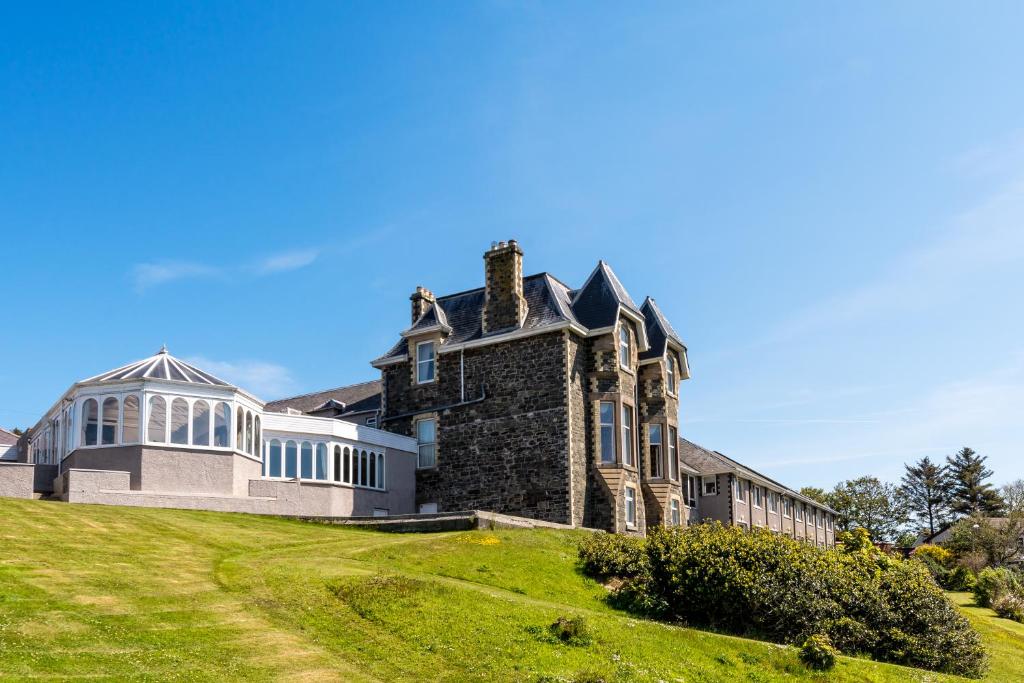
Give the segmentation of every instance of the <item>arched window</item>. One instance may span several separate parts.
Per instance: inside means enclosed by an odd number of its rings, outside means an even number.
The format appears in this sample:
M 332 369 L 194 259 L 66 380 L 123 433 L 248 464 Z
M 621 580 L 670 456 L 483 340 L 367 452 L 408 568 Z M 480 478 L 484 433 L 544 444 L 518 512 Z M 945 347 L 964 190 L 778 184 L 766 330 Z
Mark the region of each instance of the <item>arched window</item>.
M 116 443 L 119 419 L 119 402 L 117 398 L 109 397 L 103 403 L 101 431 L 101 444 L 106 445 L 112 445 Z
M 377 454 L 377 487 L 381 489 L 385 489 L 385 479 L 384 454 Z
M 267 476 L 274 478 L 281 476 L 281 442 L 275 439 L 270 441 L 268 455 L 267 472 Z
M 340 445 L 335 445 L 333 449 L 333 481 L 340 482 L 341 480 L 343 468 L 342 461 L 342 451 Z
M 96 400 L 90 398 L 85 401 L 82 408 L 82 445 L 87 446 L 92 446 L 97 445 L 98 432 L 98 404 Z
M 285 449 L 285 478 L 295 478 L 297 475 L 297 445 L 295 441 L 287 441 Z
M 166 442 L 167 411 L 165 399 L 161 396 L 153 396 L 149 398 L 147 429 L 147 441 L 154 443 L 162 443 Z
M 376 457 L 374 453 L 370 451 L 368 460 L 369 470 L 368 485 L 371 487 L 376 487 Z
M 238 407 L 236 414 L 236 435 L 234 449 L 240 451 L 244 451 L 244 424 L 245 426 L 244 412 L 242 408 Z
M 261 442 L 261 424 L 259 415 L 258 414 L 254 416 L 254 452 L 258 454 Z
M 246 410 L 246 415 L 245 452 L 252 456 L 253 453 L 253 432 L 252 413 Z
M 209 446 L 210 442 L 210 406 L 206 401 L 198 400 L 193 405 L 192 409 L 193 413 L 192 418 L 192 441 L 193 445 L 202 446 Z
M 230 447 L 230 431 L 231 411 L 229 406 L 226 402 L 221 402 L 216 405 L 214 412 L 214 446 L 224 448 Z
M 301 444 L 301 478 L 306 479 L 313 479 L 313 453 L 312 444 L 308 441 Z
M 172 444 L 188 445 L 189 409 L 188 402 L 182 398 L 175 398 L 171 404 L 171 416 L 170 420 L 171 434 L 170 440 Z
M 314 479 L 326 481 L 328 470 L 327 447 L 324 443 L 318 443 L 315 448 Z
M 129 395 L 125 397 L 123 405 L 122 443 L 135 443 L 139 441 L 139 398 L 135 395 Z
M 352 467 L 351 457 L 351 453 L 349 448 L 345 446 L 343 458 L 343 465 L 344 469 L 343 482 L 351 484 L 352 482 L 352 475 L 351 471 Z
M 360 452 L 360 484 L 364 486 L 368 486 L 368 455 L 365 450 Z
M 66 452 L 70 453 L 73 447 L 73 422 L 72 418 L 73 412 L 69 410 L 65 412 L 65 424 L 66 446 Z

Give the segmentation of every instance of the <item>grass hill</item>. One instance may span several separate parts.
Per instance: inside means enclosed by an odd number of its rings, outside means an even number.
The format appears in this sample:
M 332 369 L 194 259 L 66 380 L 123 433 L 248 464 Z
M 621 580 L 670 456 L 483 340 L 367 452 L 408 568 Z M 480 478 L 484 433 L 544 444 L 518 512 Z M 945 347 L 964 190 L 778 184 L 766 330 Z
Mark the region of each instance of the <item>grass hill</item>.
M 519 531 L 395 535 L 252 516 L 185 511 L 91 506 L 0 499 L 0 679 L 58 678 L 222 680 L 469 681 L 737 681 L 949 681 L 962 679 L 846 657 L 828 676 L 811 673 L 800 664 L 792 648 L 634 619 L 605 605 L 603 588 L 575 571 L 575 532 Z M 967 609 L 991 646 L 994 661 L 990 680 L 1024 680 L 1024 627 L 997 619 L 987 610 Z M 568 645 L 550 635 L 547 627 L 559 617 L 583 615 L 594 636 L 588 645 Z

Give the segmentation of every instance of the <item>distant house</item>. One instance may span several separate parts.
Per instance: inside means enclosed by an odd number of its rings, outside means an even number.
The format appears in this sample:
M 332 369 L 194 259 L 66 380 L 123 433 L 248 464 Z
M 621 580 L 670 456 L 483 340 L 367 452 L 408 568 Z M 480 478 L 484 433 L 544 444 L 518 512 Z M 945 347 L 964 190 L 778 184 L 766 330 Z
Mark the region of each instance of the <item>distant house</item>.
M 951 525 L 933 534 L 920 533 L 911 547 L 916 548 L 922 545 L 944 545 L 951 539 L 953 531 L 954 525 Z M 1024 563 L 1024 529 L 1023 527 L 1017 540 L 1017 544 L 1019 551 L 1016 557 L 1010 560 L 1013 563 Z M 1008 517 L 989 517 L 984 520 L 989 524 L 996 528 L 1003 528 L 1012 521 Z
M 381 405 L 381 388 L 382 384 L 380 380 L 372 380 L 363 383 L 330 389 L 272 401 L 265 404 L 265 411 L 272 412 L 299 413 L 316 416 L 333 418 L 373 427 L 377 427 Z
M 14 461 L 18 459 L 18 448 L 19 436 L 0 427 L 0 461 Z

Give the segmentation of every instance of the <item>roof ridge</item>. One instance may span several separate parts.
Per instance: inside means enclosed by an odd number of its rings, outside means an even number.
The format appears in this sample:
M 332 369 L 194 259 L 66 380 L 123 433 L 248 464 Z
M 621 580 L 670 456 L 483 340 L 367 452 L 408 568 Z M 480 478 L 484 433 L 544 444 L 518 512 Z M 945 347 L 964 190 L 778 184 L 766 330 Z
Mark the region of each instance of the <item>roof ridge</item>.
M 379 383 L 383 380 L 377 379 L 373 379 L 357 383 L 319 390 L 272 400 L 266 404 L 277 403 L 288 400 L 292 400 L 311 396 L 324 393 L 338 391 L 342 389 L 348 389 L 373 383 Z

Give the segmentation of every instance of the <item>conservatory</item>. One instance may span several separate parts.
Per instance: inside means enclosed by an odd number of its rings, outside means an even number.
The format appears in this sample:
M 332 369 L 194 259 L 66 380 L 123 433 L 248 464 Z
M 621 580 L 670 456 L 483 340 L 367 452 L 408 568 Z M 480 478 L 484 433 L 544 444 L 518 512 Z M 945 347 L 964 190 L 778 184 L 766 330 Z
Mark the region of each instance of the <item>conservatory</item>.
M 36 487 L 52 477 L 53 494 L 71 501 L 311 515 L 396 514 L 414 511 L 415 441 L 406 437 L 334 419 L 300 414 L 267 412 L 261 399 L 169 354 L 164 347 L 156 355 L 75 383 L 32 430 L 26 460 L 36 466 Z

